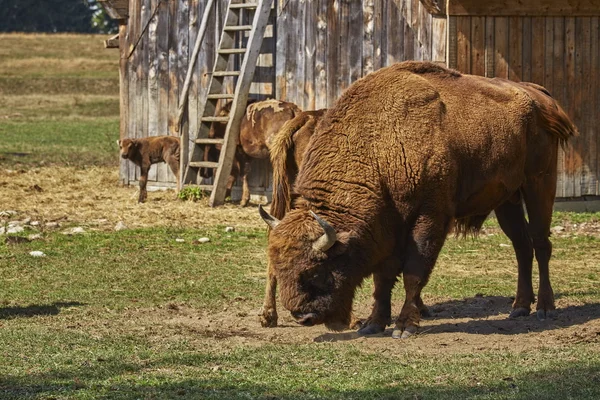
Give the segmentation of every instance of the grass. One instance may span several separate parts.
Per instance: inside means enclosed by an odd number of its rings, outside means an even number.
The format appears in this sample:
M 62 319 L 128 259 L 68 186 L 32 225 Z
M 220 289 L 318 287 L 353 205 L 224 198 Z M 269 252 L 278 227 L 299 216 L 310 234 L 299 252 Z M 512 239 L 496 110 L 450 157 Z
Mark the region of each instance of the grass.
M 226 233 L 223 226 L 199 229 L 149 228 L 112 233 L 100 232 L 69 236 L 58 233 L 48 233 L 45 240 L 18 245 L 0 245 L 0 282 L 4 282 L 0 312 L 0 392 L 7 399 L 63 398 L 68 399 L 201 398 L 322 399 L 397 398 L 473 399 L 596 398 L 600 393 L 600 373 L 599 342 L 480 350 L 416 351 L 388 338 L 388 346 L 399 346 L 393 351 L 365 346 L 363 342 L 303 343 L 271 343 L 267 340 L 246 342 L 243 335 L 257 331 L 242 325 L 228 337 L 226 329 L 209 331 L 184 322 L 208 315 L 223 316 L 223 309 L 229 309 L 233 319 L 258 309 L 264 284 L 264 230 L 252 228 Z M 468 299 L 479 293 L 488 296 L 511 296 L 516 279 L 512 251 L 500 245 L 505 241 L 501 234 L 477 240 L 450 239 L 425 294 L 425 299 Z M 598 266 L 585 268 L 586 260 L 598 259 L 600 239 L 591 237 L 554 239 L 556 254 L 553 264 L 555 290 L 560 301 L 572 304 L 599 301 Z M 369 282 L 359 293 L 358 302 L 366 302 L 372 287 Z M 208 244 L 193 244 L 193 240 L 203 235 L 212 238 Z M 41 249 L 47 257 L 33 259 L 28 252 Z M 476 263 L 485 253 L 486 265 Z M 401 299 L 401 288 L 396 289 L 395 298 Z M 269 330 L 258 330 L 260 335 L 269 336 Z
M 230 206 L 217 210 L 207 209 L 205 201 L 183 202 L 168 194 L 151 193 L 148 204 L 136 205 L 132 189 L 117 186 L 118 87 L 118 52 L 102 48 L 101 35 L 0 35 L 0 169 L 0 210 L 13 209 L 19 213 L 11 219 L 37 218 L 43 223 L 20 234 L 42 233 L 42 239 L 15 245 L 7 244 L 0 235 L 0 399 L 8 399 L 382 399 L 600 399 L 600 236 L 594 231 L 572 229 L 575 224 L 598 225 L 599 214 L 556 213 L 554 224 L 567 228 L 553 238 L 552 280 L 560 313 L 558 318 L 541 324 L 531 317 L 509 322 L 505 319 L 516 284 L 516 264 L 513 250 L 493 219 L 485 222 L 485 232 L 477 239 L 449 239 L 423 296 L 437 317 L 423 322 L 423 334 L 402 343 L 387 337 L 357 338 L 348 333 L 330 336 L 320 328 L 298 328 L 280 306 L 280 328 L 260 329 L 255 315 L 261 303 L 265 279 L 265 230 L 252 209 L 243 211 Z M 356 305 L 361 317 L 366 315 L 370 306 L 371 281 L 357 292 Z M 398 313 L 404 293 L 400 284 L 394 291 L 394 313 Z M 84 226 L 86 234 L 65 236 L 61 231 L 73 226 Z M 114 232 L 115 222 L 122 221 L 132 229 Z M 62 223 L 56 230 L 42 226 L 48 220 Z M 29 252 L 42 250 L 47 256 L 34 259 Z M 208 236 L 211 242 L 200 244 L 194 240 Z M 236 231 L 225 233 L 225 225 L 235 225 Z
M 0 51 L 0 168 L 17 169 L 53 165 L 65 165 L 81 167 L 93 165 L 117 165 L 117 150 L 115 142 L 119 135 L 119 105 L 118 52 L 102 48 L 102 35 L 54 35 L 0 34 L 3 45 Z

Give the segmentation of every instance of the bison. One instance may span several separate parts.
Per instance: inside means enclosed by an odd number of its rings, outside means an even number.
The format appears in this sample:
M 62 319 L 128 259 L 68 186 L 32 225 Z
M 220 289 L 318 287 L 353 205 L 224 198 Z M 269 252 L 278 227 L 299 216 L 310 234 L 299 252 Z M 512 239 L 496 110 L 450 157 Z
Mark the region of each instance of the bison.
M 391 292 L 400 274 L 404 282 L 405 300 L 392 334 L 393 338 L 407 338 L 417 331 L 422 305 L 420 294 L 427 282 L 448 233 L 454 227 L 458 233 L 477 232 L 490 211 L 495 211 L 501 227 L 513 243 L 518 263 L 518 284 L 511 317 L 528 315 L 535 298 L 532 283 L 532 262 L 535 254 L 539 269 L 537 316 L 543 320 L 555 307 L 549 275 L 549 261 L 552 249 L 549 233 L 556 187 L 558 146 L 577 134 L 576 128 L 555 100 L 540 86 L 464 74 L 427 62 L 403 62 L 374 72 L 352 84 L 319 124 L 309 144 L 294 189 L 300 196 L 293 208 L 280 220 L 259 209 L 261 216 L 272 229 L 268 241 L 268 261 L 278 282 L 281 301 L 298 323 L 308 326 L 323 323 L 331 330 L 345 329 L 349 325 L 355 289 L 371 274 L 374 281 L 374 305 L 359 334 L 381 333 L 391 321 Z M 527 209 L 529 222 L 525 219 L 523 202 Z
M 292 186 L 295 180 L 304 156 L 306 148 L 317 124 L 327 110 L 325 109 L 310 111 L 303 111 L 284 124 L 276 135 L 272 136 L 268 144 L 270 151 L 270 157 L 273 168 L 273 196 L 270 211 L 275 218 L 281 219 L 291 209 L 293 199 Z M 259 314 L 259 321 L 263 327 L 273 327 L 277 325 L 276 298 L 276 279 L 269 264 L 267 270 L 267 281 L 263 306 Z
M 295 104 L 271 99 L 262 101 L 249 100 L 244 117 L 241 122 L 238 142 L 231 174 L 227 186 L 228 194 L 238 176 L 241 175 L 243 188 L 240 206 L 246 206 L 250 198 L 248 179 L 250 172 L 250 158 L 265 159 L 269 157 L 269 151 L 268 144 L 271 136 L 275 135 L 284 124 L 302 111 Z M 216 162 L 219 158 L 220 145 L 208 145 L 204 153 L 204 160 Z M 213 123 L 209 134 L 209 138 L 224 138 L 227 123 Z M 217 116 L 227 116 L 231 109 L 232 103 L 228 102 L 218 111 Z M 202 168 L 201 175 L 209 179 L 212 175 L 212 170 Z
M 163 162 L 167 163 L 176 177 L 179 188 L 180 142 L 179 137 L 167 136 L 155 136 L 142 138 L 117 140 L 120 150 L 120 154 L 123 159 L 128 159 L 141 168 L 139 181 L 140 191 L 138 201 L 140 203 L 144 202 L 147 197 L 147 192 L 146 188 L 148 172 L 152 164 Z

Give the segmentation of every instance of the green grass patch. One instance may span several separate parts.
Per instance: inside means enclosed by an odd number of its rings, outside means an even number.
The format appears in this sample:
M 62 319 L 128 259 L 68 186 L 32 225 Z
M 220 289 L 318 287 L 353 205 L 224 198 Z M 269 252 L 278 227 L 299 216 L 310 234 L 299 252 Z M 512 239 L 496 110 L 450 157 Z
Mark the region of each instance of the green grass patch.
M 166 323 L 163 314 L 183 303 L 193 314 L 255 309 L 260 305 L 264 282 L 266 236 L 264 229 L 247 228 L 225 234 L 223 225 L 204 229 L 150 228 L 108 233 L 94 232 L 78 235 L 47 234 L 45 240 L 16 245 L 0 244 L 0 281 L 2 285 L 0 312 L 0 394 L 3 399 L 183 399 L 370 399 L 536 399 L 559 398 L 596 399 L 600 394 L 600 353 L 597 342 L 550 345 L 532 349 L 522 348 L 516 335 L 513 348 L 420 352 L 413 346 L 402 352 L 403 343 L 387 338 L 389 346 L 398 346 L 393 355 L 385 352 L 386 347 L 363 346 L 362 342 L 289 343 L 269 344 L 267 339 L 253 344 L 209 336 L 197 329 Z M 516 282 L 516 261 L 502 234 L 479 239 L 449 239 L 426 291 L 426 296 L 460 301 L 480 293 L 486 296 L 511 296 Z M 554 238 L 553 283 L 558 297 L 564 301 L 599 302 L 598 266 L 586 262 L 598 256 L 599 239 L 590 237 Z M 372 287 L 369 281 L 361 291 L 357 301 L 367 302 Z M 47 256 L 33 259 L 28 253 L 33 250 L 43 251 Z M 196 243 L 199 237 L 210 237 L 209 243 Z M 398 288 L 394 301 L 401 301 L 402 289 Z M 270 329 L 258 334 L 268 336 Z
M 23 122 L 15 121 L 0 122 L 0 166 L 11 169 L 26 168 L 56 164 L 74 166 L 99 165 L 118 165 L 118 147 L 115 143 L 119 136 L 119 123 L 117 118 L 95 118 L 91 120 L 68 120 L 64 119 L 50 120 L 36 120 Z

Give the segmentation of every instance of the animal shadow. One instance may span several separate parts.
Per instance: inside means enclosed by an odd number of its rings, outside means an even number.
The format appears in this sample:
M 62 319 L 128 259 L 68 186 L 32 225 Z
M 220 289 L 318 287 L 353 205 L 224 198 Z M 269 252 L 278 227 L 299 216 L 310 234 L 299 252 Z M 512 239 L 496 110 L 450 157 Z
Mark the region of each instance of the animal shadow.
M 594 303 L 569 306 L 555 310 L 553 316 L 543 321 L 536 319 L 535 309 L 529 316 L 510 319 L 508 317 L 511 310 L 512 298 L 501 296 L 477 296 L 460 300 L 453 300 L 428 306 L 432 316 L 424 318 L 418 335 L 426 335 L 444 333 L 493 334 L 514 335 L 533 332 L 539 332 L 580 325 L 589 321 L 600 318 L 600 303 Z M 363 337 L 354 332 L 347 331 L 336 333 L 326 333 L 315 338 L 316 342 L 346 341 Z M 391 337 L 392 329 L 388 328 L 383 333 L 366 337 Z
M 59 314 L 61 309 L 64 308 L 82 306 L 86 304 L 78 302 L 56 302 L 48 305 L 32 305 L 24 307 L 17 306 L 11 307 L 4 307 L 0 308 L 0 319 L 9 319 L 21 317 L 27 317 L 55 315 Z

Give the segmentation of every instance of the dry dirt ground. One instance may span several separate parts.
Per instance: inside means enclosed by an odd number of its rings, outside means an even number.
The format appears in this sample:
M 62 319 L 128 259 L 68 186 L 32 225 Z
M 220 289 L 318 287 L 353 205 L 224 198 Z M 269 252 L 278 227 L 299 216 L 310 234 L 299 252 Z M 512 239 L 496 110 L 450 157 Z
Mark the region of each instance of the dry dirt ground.
M 411 351 L 418 351 L 426 354 L 448 352 L 461 353 L 484 350 L 509 350 L 517 351 L 566 345 L 576 342 L 588 343 L 594 347 L 600 344 L 600 304 L 585 304 L 558 298 L 556 318 L 540 322 L 533 315 L 515 320 L 507 320 L 511 302 L 509 297 L 476 297 L 460 301 L 448 299 L 429 297 L 425 293 L 424 298 L 434 317 L 423 320 L 418 338 L 404 341 L 402 346 L 391 346 L 391 327 L 383 334 L 368 338 L 360 337 L 351 331 L 337 333 L 328 331 L 322 326 L 307 328 L 297 326 L 286 311 L 279 306 L 279 328 L 261 328 L 257 319 L 257 303 L 240 297 L 225 310 L 215 313 L 206 313 L 177 303 L 158 309 L 132 309 L 122 316 L 124 325 L 133 324 L 160 337 L 182 335 L 194 337 L 205 346 L 234 347 L 238 344 L 333 342 L 358 344 L 367 351 L 404 354 Z M 209 208 L 205 202 L 176 201 L 174 191 L 150 192 L 146 204 L 137 204 L 137 188 L 119 186 L 116 168 L 91 168 L 85 170 L 61 167 L 18 171 L 0 170 L 0 210 L 16 210 L 20 219 L 26 217 L 44 224 L 51 223 L 52 229 L 62 229 L 67 226 L 83 226 L 91 230 L 111 230 L 120 221 L 130 228 L 162 225 L 198 228 L 208 225 L 232 225 L 242 227 L 262 227 L 255 207 L 240 208 L 236 205 L 229 205 L 215 209 Z M 591 234 L 600 236 L 600 223 L 581 225 L 566 224 L 555 235 Z M 370 304 L 357 305 L 356 314 L 364 318 L 369 314 Z M 392 312 L 397 315 L 398 305 Z

